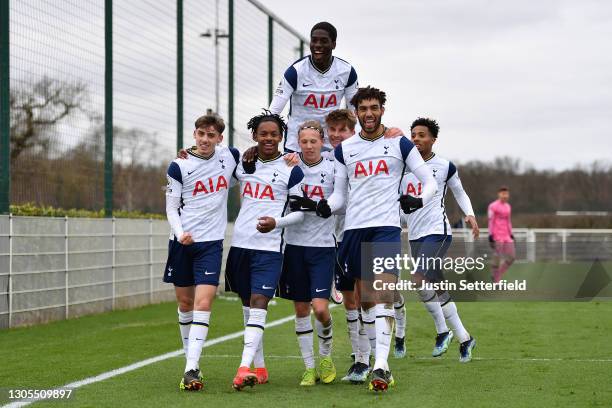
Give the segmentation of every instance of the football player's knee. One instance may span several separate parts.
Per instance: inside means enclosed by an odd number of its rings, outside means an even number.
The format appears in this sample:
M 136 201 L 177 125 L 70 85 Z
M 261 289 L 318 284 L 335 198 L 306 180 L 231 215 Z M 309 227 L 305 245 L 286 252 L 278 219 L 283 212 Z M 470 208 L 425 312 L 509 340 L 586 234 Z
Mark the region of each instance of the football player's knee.
M 434 300 L 436 297 L 436 293 L 434 290 L 426 289 L 420 289 L 419 291 L 418 289 L 418 294 L 421 301 L 425 303 Z
M 263 309 L 267 309 L 268 301 L 269 303 L 269 298 L 264 295 L 260 294 L 252 294 L 250 300 L 250 307 L 252 308 Z

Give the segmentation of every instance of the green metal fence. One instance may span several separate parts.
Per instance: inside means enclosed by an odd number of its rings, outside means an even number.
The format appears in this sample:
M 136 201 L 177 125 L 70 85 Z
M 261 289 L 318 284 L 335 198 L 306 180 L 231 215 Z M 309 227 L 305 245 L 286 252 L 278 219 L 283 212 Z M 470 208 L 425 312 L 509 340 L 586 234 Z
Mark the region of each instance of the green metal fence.
M 255 0 L 103 0 L 0 0 L 0 213 L 8 213 L 9 205 L 29 202 L 66 208 L 105 209 L 108 215 L 114 209 L 164 212 L 164 171 L 179 147 L 190 145 L 194 120 L 209 109 L 222 115 L 227 122 L 226 143 L 244 149 L 252 144 L 245 125 L 248 119 L 268 105 L 275 85 L 288 65 L 303 54 L 307 40 Z

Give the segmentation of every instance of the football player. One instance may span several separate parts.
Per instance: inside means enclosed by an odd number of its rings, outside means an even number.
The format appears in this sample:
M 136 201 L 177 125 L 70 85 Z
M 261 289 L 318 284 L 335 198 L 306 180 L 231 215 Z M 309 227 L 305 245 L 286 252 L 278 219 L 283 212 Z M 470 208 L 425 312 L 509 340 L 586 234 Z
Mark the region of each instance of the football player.
M 167 217 L 172 229 L 169 245 L 169 253 L 163 281 L 174 284 L 178 306 L 178 320 L 186 358 L 186 366 L 179 388 L 187 390 L 200 390 L 203 385 L 199 362 L 202 348 L 207 336 L 213 300 L 219 283 L 224 238 L 227 221 L 227 201 L 231 178 L 240 157 L 237 149 L 218 146 L 223 139 L 224 121 L 216 115 L 205 115 L 196 120 L 193 135 L 196 145 L 187 151 L 190 160 L 176 159 L 170 164 L 167 172 L 166 205 Z

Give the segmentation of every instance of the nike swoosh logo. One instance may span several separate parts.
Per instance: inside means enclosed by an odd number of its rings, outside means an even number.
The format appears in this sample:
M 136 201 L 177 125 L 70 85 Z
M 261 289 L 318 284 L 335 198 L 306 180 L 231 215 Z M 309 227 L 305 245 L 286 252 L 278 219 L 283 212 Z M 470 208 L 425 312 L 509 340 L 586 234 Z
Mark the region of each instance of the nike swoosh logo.
M 194 339 L 198 341 L 202 341 L 205 339 L 198 338 Z
M 315 289 L 316 294 L 317 293 L 322 292 L 328 290 L 326 289 L 317 289 L 319 288 Z
M 272 289 L 274 288 L 270 286 L 270 287 L 265 286 L 264 284 L 262 287 L 262 289 Z
M 194 172 L 196 171 L 194 170 L 192 171 L 187 173 L 187 175 L 189 175 L 193 173 Z
M 385 335 L 389 335 L 392 333 L 386 333 L 384 332 L 381 334 Z
M 353 157 L 358 155 L 360 153 L 357 153 L 353 154 L 349 154 L 350 157 Z
M 312 85 L 312 83 L 309 84 L 303 83 L 303 87 L 307 87 Z
M 216 273 L 214 272 L 205 272 L 205 275 L 213 275 Z

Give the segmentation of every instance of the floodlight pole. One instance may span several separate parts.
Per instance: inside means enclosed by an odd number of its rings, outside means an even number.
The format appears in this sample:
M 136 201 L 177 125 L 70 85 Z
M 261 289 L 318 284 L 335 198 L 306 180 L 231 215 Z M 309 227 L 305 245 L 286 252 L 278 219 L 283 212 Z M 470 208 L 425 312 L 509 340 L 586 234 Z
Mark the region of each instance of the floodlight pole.
M 219 29 L 219 0 L 215 0 L 215 25 L 213 30 L 209 29 L 204 33 L 200 34 L 200 37 L 212 37 L 214 42 L 215 54 L 215 113 L 219 114 L 220 104 L 220 89 L 219 91 L 220 78 L 219 71 L 220 73 L 219 60 L 219 38 L 229 38 L 229 34 Z

